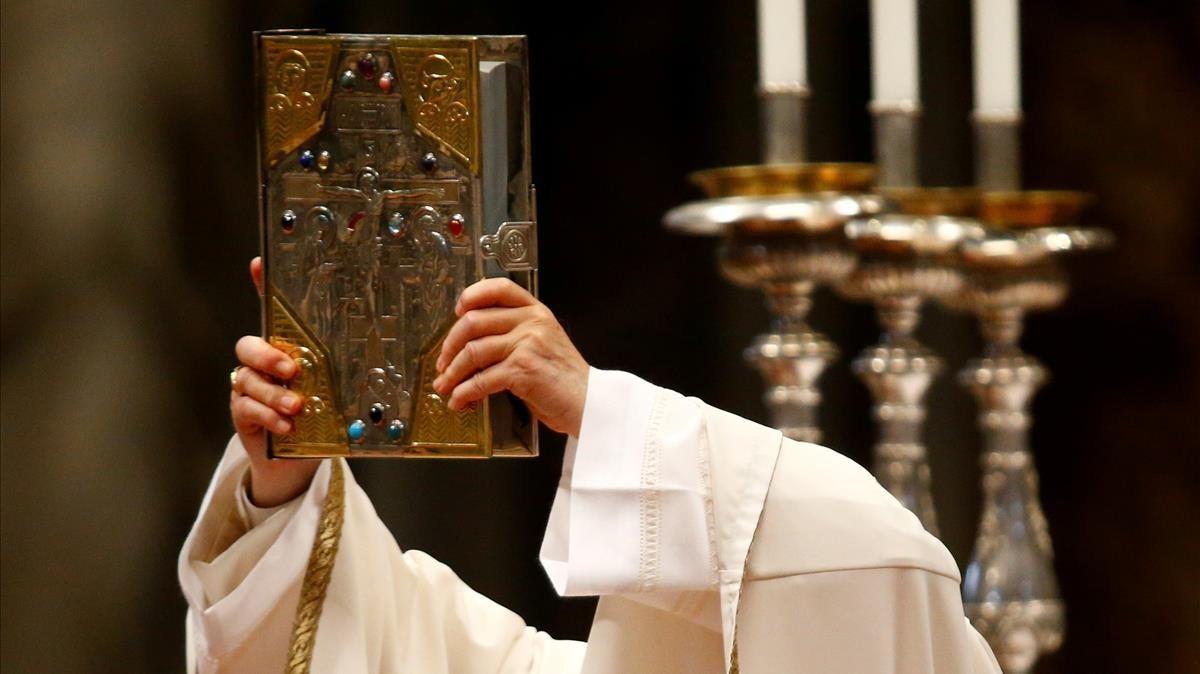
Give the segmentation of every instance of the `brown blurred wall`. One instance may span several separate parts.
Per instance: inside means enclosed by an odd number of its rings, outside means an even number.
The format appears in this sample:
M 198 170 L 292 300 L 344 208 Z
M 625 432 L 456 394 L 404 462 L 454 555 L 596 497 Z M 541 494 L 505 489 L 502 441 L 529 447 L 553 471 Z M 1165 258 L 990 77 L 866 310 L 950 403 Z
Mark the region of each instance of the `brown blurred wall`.
M 0 189 L 3 367 L 0 412 L 0 668 L 7 672 L 162 672 L 182 669 L 183 603 L 175 582 L 174 560 L 229 431 L 225 379 L 237 335 L 256 330 L 258 307 L 244 274 L 256 244 L 250 30 L 305 25 L 355 32 L 528 33 L 533 57 L 534 161 L 541 210 L 544 295 L 594 365 L 623 368 L 751 418 L 764 419 L 758 378 L 739 361 L 740 350 L 766 323 L 756 295 L 731 288 L 715 275 L 710 242 L 668 236 L 657 223 L 665 209 L 696 196 L 683 181 L 687 170 L 756 160 L 754 3 L 685 1 L 530 4 L 473 0 L 453 3 L 20 1 L 0 5 Z M 1097 195 L 1091 219 L 1116 231 L 1120 248 L 1076 264 L 1074 295 L 1060 311 L 1031 319 L 1024 345 L 1050 366 L 1055 379 L 1037 398 L 1034 443 L 1069 621 L 1067 643 L 1039 672 L 1200 672 L 1200 427 L 1200 300 L 1200 137 L 1200 11 L 1195 3 L 1098 0 L 1024 4 L 1025 179 L 1029 186 L 1084 189 Z M 403 547 L 425 549 L 455 568 L 470 583 L 558 636 L 585 637 L 592 603 L 556 600 L 535 560 L 559 465 L 561 439 L 547 434 L 545 456 L 536 462 L 376 463 L 353 466 Z M 867 1 L 809 0 L 814 156 L 823 160 L 870 160 Z M 921 2 L 924 121 L 922 173 L 930 184 L 966 184 L 971 178 L 969 2 Z M 961 564 L 968 558 L 978 512 L 977 449 L 971 400 L 946 376 L 932 388 L 929 442 L 944 540 Z M 828 443 L 861 462 L 869 456 L 868 398 L 842 360 L 823 379 Z M 875 340 L 871 312 L 822 293 L 813 321 L 850 355 Z M 922 330 L 926 341 L 956 368 L 980 348 L 971 321 L 933 308 Z

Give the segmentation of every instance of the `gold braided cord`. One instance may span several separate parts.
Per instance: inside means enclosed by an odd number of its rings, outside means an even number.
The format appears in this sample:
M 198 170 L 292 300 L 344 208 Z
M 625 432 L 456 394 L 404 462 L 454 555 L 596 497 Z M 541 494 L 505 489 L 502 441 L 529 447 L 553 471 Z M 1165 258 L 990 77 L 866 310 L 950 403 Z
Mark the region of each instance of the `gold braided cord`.
M 327 495 L 324 501 L 318 528 L 302 584 L 300 599 L 289 644 L 285 674 L 308 674 L 319 621 L 338 549 L 344 517 L 345 490 L 342 463 L 335 459 L 332 463 Z

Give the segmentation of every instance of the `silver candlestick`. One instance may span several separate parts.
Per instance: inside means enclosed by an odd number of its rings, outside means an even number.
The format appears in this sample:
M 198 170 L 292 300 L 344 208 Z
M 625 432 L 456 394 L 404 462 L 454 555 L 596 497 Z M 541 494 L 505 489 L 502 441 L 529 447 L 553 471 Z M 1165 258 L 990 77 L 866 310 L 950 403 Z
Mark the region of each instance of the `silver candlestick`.
M 873 303 L 882 329 L 881 343 L 864 350 L 851 364 L 868 388 L 873 398 L 873 416 L 880 430 L 873 451 L 873 473 L 883 486 L 919 518 L 928 532 L 939 534 L 930 486 L 930 473 L 921 433 L 926 415 L 924 398 L 932 379 L 940 373 L 943 362 L 913 336 L 920 319 L 920 308 L 926 299 L 943 297 L 958 290 L 961 278 L 952 265 L 950 255 L 963 238 L 982 236 L 983 227 L 968 215 L 977 210 L 978 192 L 969 189 L 915 188 L 887 192 L 901 212 L 850 221 L 845 227 L 846 236 L 861 257 L 857 268 L 838 285 L 839 292 L 853 299 Z
M 1113 241 L 1108 231 L 1071 226 L 1084 202 L 1083 194 L 1064 192 L 1005 192 L 984 194 L 980 218 L 994 227 L 983 237 L 965 240 L 958 249 L 964 276 L 961 290 L 945 299 L 949 305 L 976 314 L 986 344 L 983 356 L 968 363 L 958 376 L 980 403 L 979 424 L 983 435 L 982 476 L 984 503 L 975 547 L 963 582 L 964 604 L 971 621 L 990 644 L 1006 674 L 1023 674 L 1031 671 L 1039 655 L 1059 648 L 1065 631 L 1064 613 L 1052 564 L 1053 554 L 1047 523 L 1039 502 L 1037 474 L 1028 444 L 1031 399 L 1048 376 L 1045 367 L 1018 347 L 1026 312 L 1053 308 L 1064 300 L 1069 286 L 1058 259 L 1061 254 L 1107 246 Z
M 875 172 L 873 166 L 858 164 L 770 164 L 706 170 L 690 176 L 710 198 L 674 208 L 663 219 L 668 228 L 682 233 L 720 236 L 719 265 L 724 275 L 736 284 L 763 290 L 772 316 L 771 330 L 759 336 L 745 351 L 745 358 L 761 372 L 768 386 L 764 399 L 775 427 L 794 440 L 817 442 L 821 439 L 817 413 L 821 397 L 816 385 L 823 370 L 838 352 L 831 342 L 806 324 L 815 285 L 835 283 L 852 271 L 856 254 L 847 246 L 841 229 L 850 218 L 880 213 L 884 199 L 870 192 Z
M 718 254 L 719 267 L 726 278 L 742 286 L 762 289 L 772 318 L 770 330 L 760 336 L 745 350 L 744 357 L 762 373 L 768 385 L 764 399 L 775 425 L 789 438 L 814 442 L 820 441 L 817 413 L 821 396 L 815 384 L 826 366 L 837 354 L 836 346 L 806 324 L 814 287 L 822 283 L 835 283 L 851 271 L 856 258 L 840 231 L 847 219 L 879 213 L 884 200 L 871 192 L 876 173 L 873 165 L 806 163 L 808 89 L 798 82 L 773 82 L 760 86 L 764 164 L 713 169 L 695 173 L 689 178 L 706 192 L 707 199 L 674 208 L 663 217 L 666 227 L 681 233 L 719 236 L 722 242 Z

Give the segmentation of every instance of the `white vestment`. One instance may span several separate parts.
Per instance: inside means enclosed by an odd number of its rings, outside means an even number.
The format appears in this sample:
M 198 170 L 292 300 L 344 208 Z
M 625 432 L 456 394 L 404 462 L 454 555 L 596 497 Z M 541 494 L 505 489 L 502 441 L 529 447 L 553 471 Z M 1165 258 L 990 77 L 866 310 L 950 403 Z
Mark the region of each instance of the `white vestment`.
M 784 439 L 779 433 L 620 372 L 591 370 L 580 438 L 569 440 L 561 479 L 540 555 L 551 582 L 561 595 L 602 595 L 588 643 L 557 641 L 524 625 L 519 617 L 471 590 L 446 567 L 418 551 L 402 552 L 345 466 L 324 461 L 307 493 L 257 523 L 239 501 L 247 462 L 236 436 L 227 450 L 179 559 L 179 575 L 188 602 L 189 672 L 281 671 L 286 663 L 301 592 L 333 474 L 344 474 L 344 519 L 311 654 L 311 672 L 419 672 L 426 673 L 507 672 L 663 673 L 892 672 L 899 674 L 973 674 L 1000 671 L 987 645 L 963 618 L 957 567 L 941 543 L 855 463 L 823 447 Z

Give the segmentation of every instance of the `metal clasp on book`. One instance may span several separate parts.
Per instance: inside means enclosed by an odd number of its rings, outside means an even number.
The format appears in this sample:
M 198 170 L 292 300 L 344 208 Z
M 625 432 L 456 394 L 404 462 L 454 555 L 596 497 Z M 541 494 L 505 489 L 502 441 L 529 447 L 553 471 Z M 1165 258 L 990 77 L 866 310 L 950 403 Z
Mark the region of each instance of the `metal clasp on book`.
M 479 240 L 483 258 L 495 260 L 504 271 L 531 271 L 537 269 L 537 254 L 536 223 L 532 221 L 520 221 L 502 223 L 496 233 L 482 236 Z

